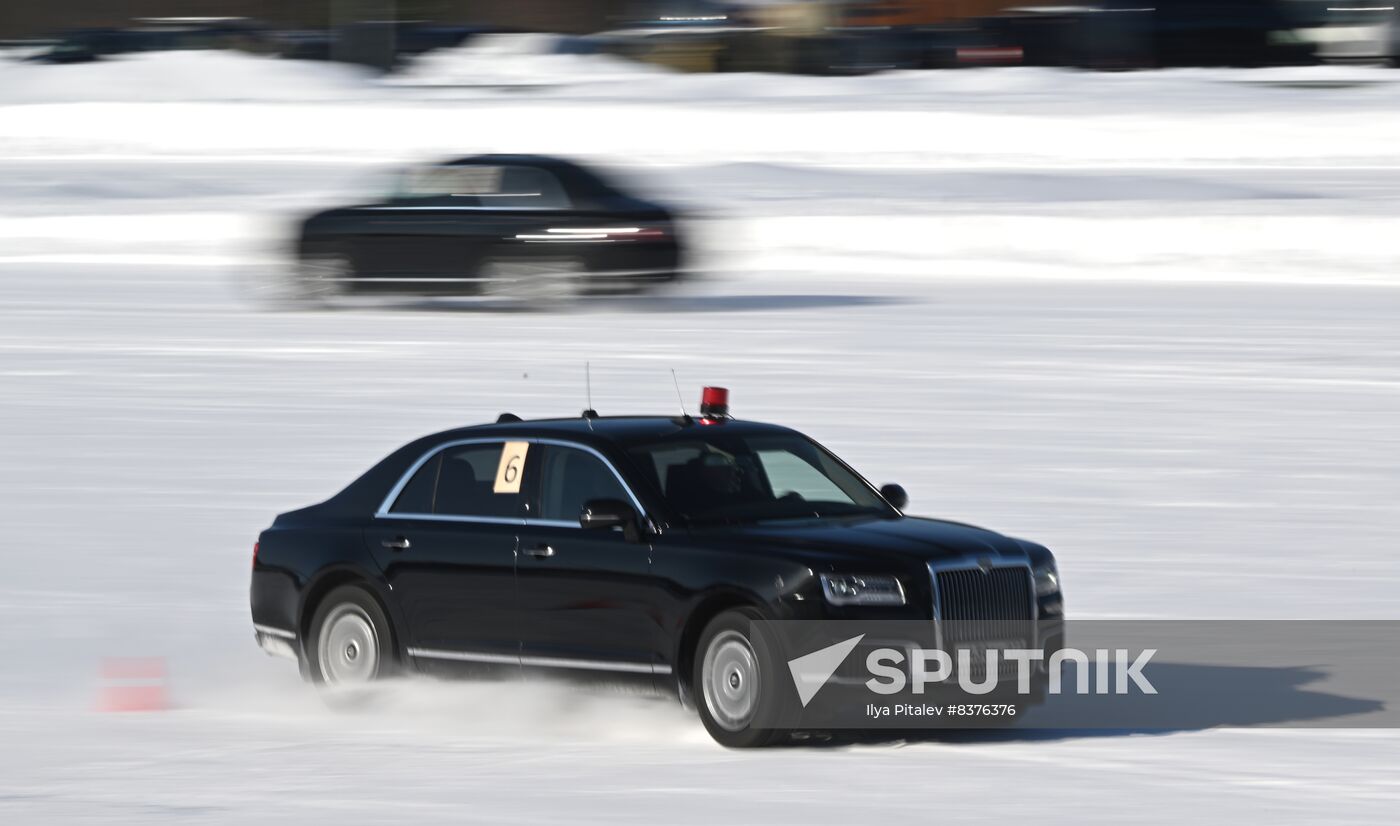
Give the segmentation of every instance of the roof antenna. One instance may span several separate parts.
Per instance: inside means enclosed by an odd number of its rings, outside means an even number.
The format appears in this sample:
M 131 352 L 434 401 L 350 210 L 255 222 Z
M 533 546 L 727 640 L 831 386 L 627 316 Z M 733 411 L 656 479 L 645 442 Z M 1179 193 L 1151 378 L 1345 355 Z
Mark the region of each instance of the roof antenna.
M 597 411 L 593 408 L 591 398 L 591 363 L 586 360 L 585 365 L 586 397 L 587 407 L 582 413 L 583 418 L 589 421 L 589 426 L 592 430 L 591 420 L 599 417 Z
M 675 387 L 681 412 L 681 416 L 676 421 L 681 424 L 688 425 L 692 423 L 692 419 L 687 412 L 684 403 L 683 396 L 679 388 L 678 378 L 674 369 L 670 369 L 673 379 L 673 383 Z

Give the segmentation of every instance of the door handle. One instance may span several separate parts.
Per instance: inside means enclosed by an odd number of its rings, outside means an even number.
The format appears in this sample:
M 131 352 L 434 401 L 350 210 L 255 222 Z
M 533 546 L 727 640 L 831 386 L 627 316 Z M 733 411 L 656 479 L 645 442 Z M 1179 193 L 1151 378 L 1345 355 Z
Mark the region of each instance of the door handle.
M 381 542 L 382 547 L 393 550 L 396 552 L 408 549 L 412 546 L 410 542 L 406 537 L 400 536 L 390 540 L 385 540 Z
M 527 555 L 537 558 L 547 558 L 555 555 L 555 550 L 552 546 L 545 544 L 541 544 L 526 550 Z

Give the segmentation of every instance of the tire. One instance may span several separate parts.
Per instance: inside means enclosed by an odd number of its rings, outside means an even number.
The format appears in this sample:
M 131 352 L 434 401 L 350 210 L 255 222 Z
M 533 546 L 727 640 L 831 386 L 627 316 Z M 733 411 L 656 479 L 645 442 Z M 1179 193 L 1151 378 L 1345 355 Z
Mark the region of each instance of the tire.
M 553 258 L 536 258 L 493 256 L 482 261 L 478 271 L 479 277 L 486 279 L 482 284 L 482 294 L 491 297 L 546 306 L 578 298 L 583 293 L 587 276 L 587 268 L 581 259 L 571 257 Z
M 318 605 L 310 625 L 309 643 L 305 648 L 309 677 L 318 685 L 331 690 L 362 690 L 397 673 L 398 663 L 389 620 L 375 598 L 363 587 L 351 585 L 336 588 L 326 595 Z
M 353 260 L 345 253 L 330 249 L 306 252 L 297 261 L 296 270 L 291 279 L 291 294 L 295 302 L 306 306 L 327 307 L 350 291 L 350 284 L 355 272 Z
M 234 287 L 242 297 L 264 310 L 279 311 L 329 308 L 334 300 L 348 292 L 346 282 L 335 280 L 348 265 L 348 261 L 339 256 L 322 253 L 306 253 L 289 262 L 256 266 L 235 273 Z
M 715 741 L 728 748 L 754 748 L 768 745 L 777 739 L 779 732 L 771 728 L 785 687 L 780 681 L 782 672 L 774 652 L 776 648 L 761 628 L 752 625 L 763 617 L 754 609 L 733 609 L 721 613 L 708 623 L 701 635 L 695 653 L 690 691 L 702 723 Z

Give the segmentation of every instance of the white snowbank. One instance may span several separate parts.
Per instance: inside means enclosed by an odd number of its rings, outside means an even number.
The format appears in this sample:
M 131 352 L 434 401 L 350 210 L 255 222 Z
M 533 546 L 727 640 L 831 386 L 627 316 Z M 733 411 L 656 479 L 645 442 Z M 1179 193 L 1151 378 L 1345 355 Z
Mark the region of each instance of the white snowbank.
M 117 56 L 90 63 L 63 65 L 0 61 L 0 105 L 123 101 L 308 101 L 355 98 L 371 90 L 371 72 L 340 63 L 291 61 L 231 52 L 178 51 Z
M 370 170 L 427 158 L 500 151 L 562 154 L 635 170 L 656 195 L 700 215 L 724 218 L 703 231 L 712 263 L 731 270 L 836 271 L 851 267 L 896 275 L 1392 283 L 1400 249 L 1388 205 L 1400 197 L 1400 118 L 1393 117 L 1396 74 L 1386 70 L 1330 67 L 1249 71 L 1206 70 L 1097 74 L 1027 69 L 902 73 L 856 78 L 673 74 L 609 59 L 552 54 L 553 36 L 480 38 L 474 46 L 427 55 L 400 80 L 384 82 L 352 68 L 218 53 L 153 54 L 78 66 L 0 64 L 0 166 L 0 233 L 8 260 L 64 260 L 108 252 L 128 260 L 224 260 L 242 244 L 251 257 L 267 254 L 233 213 L 285 217 L 316 204 L 336 203 Z M 189 211 L 208 213 L 207 232 L 187 232 L 162 217 Z M 524 95 L 480 86 L 549 83 Z
M 533 33 L 479 35 L 458 48 L 431 51 L 415 59 L 402 71 L 386 79 L 387 85 L 466 87 L 525 87 L 607 82 L 629 82 L 669 73 L 661 68 L 608 55 L 559 54 L 557 49 L 562 39 L 556 35 Z
M 1400 165 L 1400 119 L 1393 117 L 1396 75 L 1385 70 L 1329 67 L 1256 71 L 1194 70 L 1148 73 L 1096 74 L 1029 69 L 901 73 L 855 78 L 672 74 L 607 58 L 531 53 L 547 47 L 548 38 L 515 37 L 428 55 L 401 78 L 384 82 L 351 67 L 217 53 L 151 54 L 73 66 L 0 63 L 0 157 L 122 154 L 282 156 L 397 159 L 414 155 L 479 151 L 538 151 L 667 164 L 758 162 L 846 167 L 937 168 L 1044 166 L 1135 166 Z M 487 87 L 562 82 L 522 95 Z M 1297 88 L 1307 78 L 1345 88 Z
M 53 65 L 0 60 L 0 105 L 82 101 L 263 101 L 361 99 L 374 88 L 388 90 L 393 100 L 442 100 L 445 90 L 413 87 L 460 86 L 456 97 L 498 99 L 492 87 L 514 85 L 512 81 L 561 87 L 555 94 L 532 94 L 530 99 L 617 96 L 619 101 L 744 104 L 759 101 L 842 110 L 925 110 L 1078 114 L 1263 111 L 1293 108 L 1339 110 L 1387 106 L 1400 79 L 1392 69 L 1360 66 L 1287 67 L 1250 70 L 1194 69 L 1124 73 L 1091 73 L 1032 68 L 1008 68 L 965 71 L 893 72 L 867 76 L 830 78 L 780 75 L 680 73 L 608 55 L 555 54 L 559 37 L 545 34 L 480 35 L 458 48 L 432 51 L 412 61 L 405 70 L 382 79 L 369 70 L 337 63 L 287 60 L 233 52 L 193 51 L 130 54 L 85 64 Z M 629 80 L 625 90 L 592 81 Z
M 725 754 L 675 706 L 605 701 L 535 687 L 410 685 L 389 708 L 355 716 L 322 711 L 289 662 L 264 657 L 251 640 L 246 593 L 250 545 L 273 514 L 322 498 L 410 436 L 512 412 L 548 416 L 582 407 L 581 361 L 591 359 L 595 405 L 604 411 L 673 409 L 672 367 L 686 386 L 729 384 L 742 415 L 809 431 L 876 479 L 905 483 L 919 512 L 964 519 L 1047 542 L 1058 551 L 1074 617 L 1379 618 L 1395 610 L 1400 484 L 1394 466 L 1399 291 L 1336 282 L 1397 283 L 1400 132 L 1389 73 L 1186 72 L 1101 75 L 1013 70 L 840 79 L 646 75 L 629 84 L 583 83 L 516 96 L 481 90 L 390 88 L 338 67 L 198 53 L 68 67 L 0 65 L 0 498 L 7 504 L 0 590 L 0 738 L 0 806 L 12 822 L 395 822 L 410 801 L 414 821 L 615 824 L 622 820 L 889 822 L 932 810 L 954 822 L 986 816 L 1086 825 L 1155 820 L 1393 823 L 1397 804 L 1395 732 L 1303 730 L 955 739 L 910 747 Z M 695 227 L 728 278 L 702 279 L 671 295 L 554 313 L 404 300 L 321 313 L 254 313 L 231 289 L 261 253 L 259 226 L 286 231 L 294 214 L 399 160 L 483 150 L 554 151 L 641 167 L 646 183 L 705 217 Z M 166 655 L 178 710 L 164 714 L 89 715 L 101 656 Z M 1267 286 L 1123 283 L 1152 280 L 1268 280 Z M 1305 88 L 1327 76 L 1378 83 L 1349 88 Z

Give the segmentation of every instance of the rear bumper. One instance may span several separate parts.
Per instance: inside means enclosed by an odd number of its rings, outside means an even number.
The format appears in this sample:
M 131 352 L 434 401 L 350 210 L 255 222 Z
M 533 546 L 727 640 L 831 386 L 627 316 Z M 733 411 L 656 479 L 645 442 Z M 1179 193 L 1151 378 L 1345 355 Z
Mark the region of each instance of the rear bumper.
M 660 268 L 658 269 L 634 269 L 594 270 L 587 273 L 582 286 L 585 295 L 625 294 L 638 292 L 650 286 L 674 282 L 679 280 L 686 274 L 674 268 Z
M 294 632 L 287 630 L 259 624 L 254 624 L 255 638 L 259 646 L 269 655 L 295 660 L 299 660 L 299 648 L 297 636 Z
M 582 258 L 591 276 L 596 277 L 619 276 L 625 273 L 635 273 L 643 277 L 677 272 L 684 263 L 681 245 L 673 241 L 653 243 L 626 243 L 595 245 L 583 244 L 558 244 L 559 253 L 565 250 Z M 539 247 L 529 247 L 529 254 L 540 254 Z

